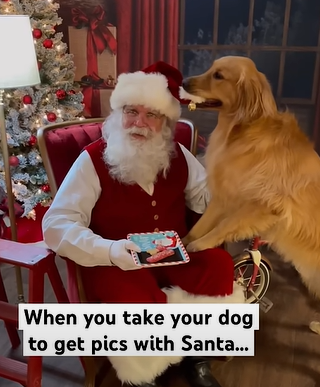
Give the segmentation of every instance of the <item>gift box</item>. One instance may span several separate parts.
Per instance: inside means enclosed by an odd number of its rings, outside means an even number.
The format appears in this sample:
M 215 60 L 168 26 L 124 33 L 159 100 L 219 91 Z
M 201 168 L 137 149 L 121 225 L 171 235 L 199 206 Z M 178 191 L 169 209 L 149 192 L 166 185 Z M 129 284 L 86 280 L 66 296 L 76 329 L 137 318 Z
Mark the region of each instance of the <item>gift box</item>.
M 68 26 L 69 42 L 69 52 L 74 55 L 75 73 L 75 81 L 80 83 L 83 89 L 85 109 L 84 115 L 88 117 L 105 117 L 106 106 L 109 106 L 109 98 L 114 87 L 117 76 L 117 52 L 116 27 L 110 24 L 105 22 L 105 14 L 102 8 L 98 5 L 91 14 L 84 13 L 81 9 L 76 8 L 72 9 L 72 18 L 73 26 Z

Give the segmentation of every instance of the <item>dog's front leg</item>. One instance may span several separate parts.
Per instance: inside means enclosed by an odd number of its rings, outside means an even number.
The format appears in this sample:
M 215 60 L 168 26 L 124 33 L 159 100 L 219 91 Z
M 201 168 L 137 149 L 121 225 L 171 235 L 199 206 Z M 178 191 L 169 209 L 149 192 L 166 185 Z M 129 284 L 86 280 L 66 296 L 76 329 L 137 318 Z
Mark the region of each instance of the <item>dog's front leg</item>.
M 249 204 L 242 207 L 222 220 L 216 227 L 203 236 L 187 245 L 187 252 L 194 252 L 216 247 L 226 242 L 232 242 L 249 239 L 267 230 L 275 224 L 278 220 L 278 216 L 257 205 Z
M 225 212 L 221 205 L 214 200 L 212 198 L 205 211 L 201 217 L 186 236 L 182 239 L 182 243 L 186 246 L 191 242 L 200 238 L 205 235 L 215 227 L 216 227 L 219 222 L 222 218 Z

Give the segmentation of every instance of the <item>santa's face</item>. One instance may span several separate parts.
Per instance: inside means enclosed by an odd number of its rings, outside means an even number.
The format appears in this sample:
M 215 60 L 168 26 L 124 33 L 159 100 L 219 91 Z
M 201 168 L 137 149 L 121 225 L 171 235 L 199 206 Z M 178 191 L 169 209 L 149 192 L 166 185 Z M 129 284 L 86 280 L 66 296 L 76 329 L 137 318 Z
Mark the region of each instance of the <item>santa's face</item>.
M 147 136 L 145 134 L 149 132 L 157 133 L 161 132 L 165 119 L 164 115 L 154 110 L 145 107 L 140 105 L 128 105 L 123 108 L 122 124 L 124 129 L 128 131 L 129 135 L 136 139 L 141 140 L 146 140 Z M 140 128 L 141 130 L 139 134 Z
M 107 142 L 107 146 L 104 152 L 104 161 L 108 165 L 111 176 L 123 183 L 132 184 L 136 183 L 145 185 L 155 182 L 159 173 L 162 172 L 165 176 L 169 168 L 172 156 L 175 151 L 175 146 L 173 140 L 173 130 L 168 124 L 166 117 L 162 116 L 151 110 L 140 106 L 128 106 L 124 109 L 113 111 L 103 125 L 103 136 Z

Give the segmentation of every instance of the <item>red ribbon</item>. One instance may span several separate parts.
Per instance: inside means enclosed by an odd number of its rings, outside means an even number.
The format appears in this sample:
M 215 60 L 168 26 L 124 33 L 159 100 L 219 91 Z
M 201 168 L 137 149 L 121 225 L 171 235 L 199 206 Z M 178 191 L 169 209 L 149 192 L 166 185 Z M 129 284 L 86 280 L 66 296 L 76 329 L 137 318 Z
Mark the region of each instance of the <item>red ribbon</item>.
M 113 89 L 115 85 L 108 83 L 108 81 L 101 78 L 95 73 L 92 75 L 84 76 L 80 82 L 83 87 L 82 91 L 83 95 L 83 102 L 89 115 L 93 117 L 101 117 L 101 112 L 100 89 Z
M 98 6 L 94 8 L 92 15 L 87 15 L 81 10 L 77 8 L 73 8 L 71 11 L 73 16 L 72 18 L 73 24 L 76 28 L 80 28 L 86 26 L 88 29 L 87 47 L 88 51 L 88 58 L 90 58 L 90 54 L 97 53 L 101 54 L 108 46 L 114 55 L 117 51 L 117 42 L 108 27 L 113 25 L 108 22 L 106 26 L 104 23 L 105 12 L 101 6 Z
M 98 70 L 98 64 L 97 55 L 102 53 L 108 46 L 114 55 L 117 51 L 117 41 L 104 23 L 105 12 L 100 5 L 94 8 L 92 15 L 87 15 L 81 10 L 77 8 L 72 9 L 72 18 L 73 24 L 76 28 L 80 28 L 84 26 L 88 27 L 87 40 L 87 73 L 89 78 L 93 79 L 93 83 L 85 84 L 83 91 L 84 98 L 83 102 L 90 115 L 93 117 L 100 117 L 101 113 L 100 98 L 100 94 L 99 89 L 110 88 L 110 85 L 107 84 L 97 76 Z M 99 87 L 97 87 L 97 81 L 99 81 Z M 112 26 L 109 22 L 107 26 Z

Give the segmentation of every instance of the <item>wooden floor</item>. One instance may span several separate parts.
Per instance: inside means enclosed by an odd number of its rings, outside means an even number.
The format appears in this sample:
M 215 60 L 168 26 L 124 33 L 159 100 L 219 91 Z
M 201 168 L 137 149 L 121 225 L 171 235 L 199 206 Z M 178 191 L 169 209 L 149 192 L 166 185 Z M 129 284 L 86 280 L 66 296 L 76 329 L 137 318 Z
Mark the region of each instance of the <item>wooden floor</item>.
M 283 262 L 274 254 L 267 251 L 266 255 L 271 259 L 275 270 L 272 276 L 272 283 L 268 296 L 274 304 L 273 308 L 266 314 L 261 311 L 260 329 L 256 334 L 256 353 L 254 357 L 236 357 L 230 363 L 213 362 L 212 368 L 215 375 L 223 387 L 320 387 L 320 337 L 309 330 L 308 325 L 313 318 L 320 316 L 315 313 L 318 304 L 309 297 L 301 283 L 298 275 L 293 268 Z M 83 372 L 78 358 L 66 357 L 61 358 L 60 357 L 44 358 L 44 370 L 43 387 L 55 387 L 59 385 L 65 387 L 71 387 L 83 386 Z M 16 302 L 15 273 L 12 267 L 5 266 L 1 268 L 9 298 L 11 302 Z M 0 324 L 0 355 L 7 355 L 17 359 L 21 359 L 21 348 L 12 352 L 4 327 Z M 166 386 L 187 386 L 176 370 L 168 374 Z M 109 373 L 103 386 L 119 387 L 120 385 L 113 373 Z M 46 302 L 56 302 L 48 284 L 46 288 Z M 13 387 L 18 385 L 0 378 L 0 387 Z M 65 277 L 64 263 L 60 262 L 59 267 L 64 279 Z M 232 251 L 241 250 L 243 245 L 232 246 Z M 23 273 L 25 288 L 27 285 L 26 273 Z

